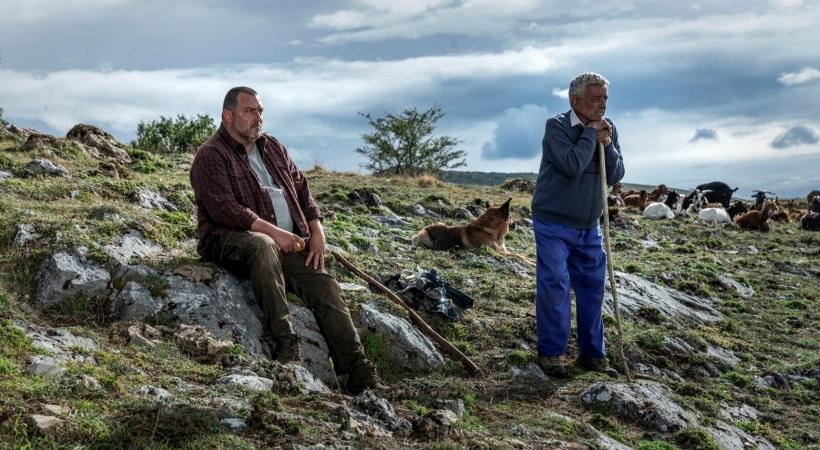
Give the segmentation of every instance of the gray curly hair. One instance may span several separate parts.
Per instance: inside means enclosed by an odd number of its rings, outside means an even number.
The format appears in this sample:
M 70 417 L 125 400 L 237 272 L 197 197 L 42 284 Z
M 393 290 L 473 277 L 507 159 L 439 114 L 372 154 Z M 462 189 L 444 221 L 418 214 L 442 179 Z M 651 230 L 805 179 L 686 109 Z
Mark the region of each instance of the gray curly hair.
M 570 99 L 573 97 L 579 97 L 583 96 L 586 90 L 589 85 L 597 85 L 605 87 L 609 84 L 608 80 L 601 74 L 593 72 L 587 72 L 579 75 L 571 81 L 569 89 L 569 95 Z

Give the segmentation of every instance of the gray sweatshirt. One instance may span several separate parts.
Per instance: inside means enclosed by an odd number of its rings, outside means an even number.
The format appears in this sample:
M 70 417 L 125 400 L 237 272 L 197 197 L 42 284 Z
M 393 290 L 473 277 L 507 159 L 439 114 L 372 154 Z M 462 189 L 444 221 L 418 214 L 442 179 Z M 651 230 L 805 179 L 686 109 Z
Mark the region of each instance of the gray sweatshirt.
M 569 227 L 580 229 L 588 229 L 596 227 L 603 211 L 597 150 L 597 131 L 578 122 L 574 127 L 571 123 L 571 110 L 547 120 L 542 145 L 542 158 L 531 207 L 534 219 L 544 222 L 562 224 Z M 624 169 L 616 127 L 612 124 L 612 143 L 605 150 L 607 184 L 611 186 L 622 179 L 624 175 Z

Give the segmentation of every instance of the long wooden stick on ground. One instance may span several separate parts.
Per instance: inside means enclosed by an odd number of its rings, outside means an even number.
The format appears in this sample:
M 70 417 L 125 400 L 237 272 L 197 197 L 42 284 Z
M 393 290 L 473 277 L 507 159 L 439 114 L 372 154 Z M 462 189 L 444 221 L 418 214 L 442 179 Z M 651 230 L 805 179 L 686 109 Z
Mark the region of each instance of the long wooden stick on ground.
M 453 345 L 434 330 L 409 306 L 400 298 L 389 289 L 379 282 L 367 274 L 356 267 L 349 261 L 336 251 L 329 252 L 339 261 L 350 270 L 363 279 L 377 288 L 392 301 L 403 308 L 407 311 L 411 319 L 419 329 L 437 343 L 451 356 L 459 360 L 472 376 L 483 376 L 477 365 Z
M 607 266 L 611 291 L 613 299 L 618 338 L 617 343 L 618 356 L 623 370 L 629 383 L 633 381 L 623 349 L 623 334 L 620 314 L 618 293 L 616 281 L 614 275 L 614 270 L 610 239 L 609 211 L 606 173 L 605 152 L 603 143 L 599 143 L 598 146 L 601 188 L 603 207 L 604 230 L 603 231 Z

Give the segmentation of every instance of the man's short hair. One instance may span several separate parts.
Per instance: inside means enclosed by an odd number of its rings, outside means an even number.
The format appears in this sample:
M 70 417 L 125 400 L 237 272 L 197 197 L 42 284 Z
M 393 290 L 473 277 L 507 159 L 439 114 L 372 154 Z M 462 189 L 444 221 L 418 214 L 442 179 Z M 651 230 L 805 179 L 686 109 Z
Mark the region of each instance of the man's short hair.
M 237 98 L 240 93 L 244 93 L 249 95 L 256 96 L 258 92 L 248 87 L 243 86 L 239 86 L 230 89 L 226 94 L 223 103 L 223 109 L 235 110 L 237 103 Z
M 607 79 L 601 74 L 593 72 L 587 72 L 579 75 L 571 81 L 569 89 L 569 95 L 570 99 L 573 97 L 579 97 L 583 96 L 586 90 L 589 85 L 597 85 L 606 87 L 609 83 Z

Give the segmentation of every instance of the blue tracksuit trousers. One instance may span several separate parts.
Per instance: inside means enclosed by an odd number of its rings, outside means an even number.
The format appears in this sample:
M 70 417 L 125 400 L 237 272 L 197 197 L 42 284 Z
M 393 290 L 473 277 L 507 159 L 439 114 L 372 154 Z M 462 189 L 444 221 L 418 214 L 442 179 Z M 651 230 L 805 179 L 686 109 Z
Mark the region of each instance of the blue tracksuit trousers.
M 570 335 L 571 315 L 570 284 L 575 292 L 576 302 L 577 339 L 580 358 L 605 358 L 604 330 L 601 314 L 606 272 L 606 256 L 602 246 L 601 228 L 577 229 L 558 224 L 534 221 L 537 260 L 536 281 L 537 352 L 539 356 L 559 356 L 565 353 Z

